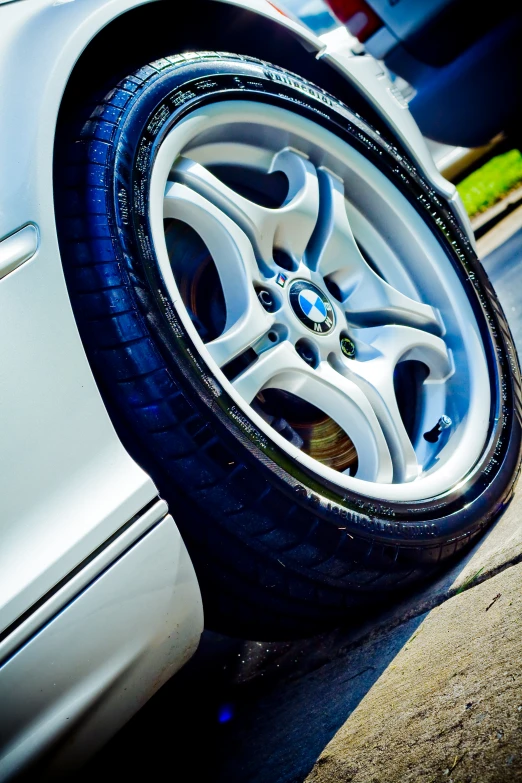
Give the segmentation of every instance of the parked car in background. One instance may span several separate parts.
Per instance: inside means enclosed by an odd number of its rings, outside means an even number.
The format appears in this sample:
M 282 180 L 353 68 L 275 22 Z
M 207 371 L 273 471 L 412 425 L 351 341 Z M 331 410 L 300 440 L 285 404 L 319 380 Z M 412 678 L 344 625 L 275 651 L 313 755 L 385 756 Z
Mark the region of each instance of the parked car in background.
M 326 0 L 333 12 L 365 46 L 366 51 L 383 61 L 389 69 L 413 86 L 415 93 L 409 108 L 424 134 L 435 141 L 463 147 L 478 147 L 486 144 L 500 132 L 517 128 L 520 121 L 520 96 L 522 85 L 522 50 L 520 43 L 522 32 L 522 11 L 518 3 L 506 2 L 485 9 L 468 0 L 397 0 Z
M 517 360 L 502 310 L 473 250 L 473 236 L 455 187 L 440 176 L 404 101 L 373 57 L 334 50 L 263 0 L 197 0 L 189 4 L 135 0 L 16 0 L 0 3 L 0 307 L 1 449 L 0 488 L 0 779 L 7 780 L 38 762 L 40 779 L 79 764 L 109 738 L 194 651 L 205 620 L 207 627 L 238 636 L 278 639 L 314 633 L 419 582 L 475 539 L 511 497 L 518 469 L 520 446 L 520 387 Z

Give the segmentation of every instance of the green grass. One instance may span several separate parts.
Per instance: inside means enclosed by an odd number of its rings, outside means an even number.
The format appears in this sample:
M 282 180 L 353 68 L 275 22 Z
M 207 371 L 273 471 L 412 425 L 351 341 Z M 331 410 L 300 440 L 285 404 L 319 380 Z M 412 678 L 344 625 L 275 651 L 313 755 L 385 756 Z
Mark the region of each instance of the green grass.
M 485 567 L 481 567 L 478 571 L 467 578 L 462 584 L 455 592 L 456 596 L 457 595 L 467 590 L 472 587 L 477 579 L 483 571 Z
M 494 157 L 459 183 L 457 187 L 469 216 L 473 216 L 484 211 L 501 199 L 518 185 L 522 184 L 522 155 L 518 148 Z

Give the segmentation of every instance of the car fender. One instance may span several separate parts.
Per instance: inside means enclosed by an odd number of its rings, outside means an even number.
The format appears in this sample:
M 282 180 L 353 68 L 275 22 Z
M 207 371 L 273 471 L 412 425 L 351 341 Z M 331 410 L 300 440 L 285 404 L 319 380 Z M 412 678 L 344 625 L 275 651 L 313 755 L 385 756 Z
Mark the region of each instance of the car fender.
M 12 193 L 0 203 L 0 237 L 28 219 L 22 213 L 30 210 L 30 204 L 47 197 L 51 173 L 54 134 L 61 98 L 76 61 L 95 35 L 112 21 L 125 12 L 154 0 L 91 0 L 51 3 L 46 0 L 32 0 L 23 3 L 11 2 L 2 9 L 0 78 L 3 86 L 1 104 L 3 117 L 18 116 L 18 123 L 3 123 L 0 132 L 0 175 Z M 439 174 L 423 138 L 405 103 L 378 62 L 369 55 L 354 55 L 347 49 L 325 44 L 306 27 L 284 15 L 265 0 L 213 0 L 248 10 L 261 15 L 284 27 L 299 39 L 312 56 L 322 59 L 354 85 L 382 117 L 392 133 L 407 150 L 437 192 L 451 201 L 455 195 L 455 187 Z M 20 181 L 20 171 L 31 171 L 34 176 Z M 28 51 L 33 52 L 30 59 L 25 55 Z

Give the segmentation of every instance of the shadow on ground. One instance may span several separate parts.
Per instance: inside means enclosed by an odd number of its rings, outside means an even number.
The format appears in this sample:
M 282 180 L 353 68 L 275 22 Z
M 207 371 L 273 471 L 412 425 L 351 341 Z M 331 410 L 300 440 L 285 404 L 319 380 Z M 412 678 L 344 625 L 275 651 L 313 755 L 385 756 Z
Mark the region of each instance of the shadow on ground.
M 191 778 L 222 783 L 288 783 L 302 781 L 323 749 L 424 619 L 424 614 L 409 621 L 377 640 L 304 674 L 313 640 L 304 643 L 268 644 L 229 639 L 206 632 L 196 657 L 157 694 L 92 762 L 86 766 L 80 778 L 75 774 L 75 781 L 85 782 L 105 777 L 109 771 L 117 770 L 118 778 L 164 779 L 165 771 L 171 769 L 174 777 L 186 766 Z M 257 672 L 243 679 L 251 663 Z M 188 748 L 198 748 L 196 757 L 189 753 Z M 322 638 L 317 637 L 316 644 L 321 648 Z

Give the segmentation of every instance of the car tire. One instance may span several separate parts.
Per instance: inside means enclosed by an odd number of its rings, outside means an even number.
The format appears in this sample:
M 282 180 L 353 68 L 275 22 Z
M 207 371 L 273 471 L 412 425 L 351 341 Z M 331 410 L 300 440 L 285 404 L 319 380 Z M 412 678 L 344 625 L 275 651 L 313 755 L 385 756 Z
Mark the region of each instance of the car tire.
M 507 322 L 486 275 L 449 207 L 401 152 L 334 97 L 282 68 L 234 54 L 204 52 L 169 57 L 147 65 L 113 86 L 94 108 L 88 95 L 79 133 L 62 128 L 56 153 L 56 198 L 60 247 L 73 308 L 91 365 L 117 430 L 130 453 L 149 472 L 170 507 L 190 551 L 202 589 L 207 627 L 248 638 L 287 638 L 314 633 L 355 616 L 362 605 L 378 605 L 425 578 L 474 541 L 511 498 L 520 463 L 520 375 Z

